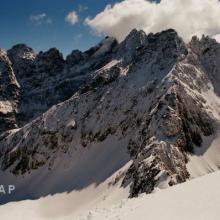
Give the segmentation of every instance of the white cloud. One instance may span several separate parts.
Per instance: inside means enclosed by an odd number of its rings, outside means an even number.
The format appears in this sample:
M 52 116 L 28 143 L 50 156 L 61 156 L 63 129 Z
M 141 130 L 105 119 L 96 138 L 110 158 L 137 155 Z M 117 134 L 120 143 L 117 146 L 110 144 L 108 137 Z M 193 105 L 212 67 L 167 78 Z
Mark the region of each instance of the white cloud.
M 213 35 L 214 39 L 216 39 L 216 41 L 220 43 L 220 34 L 214 36 Z
M 85 11 L 88 10 L 88 6 L 80 4 L 78 6 L 78 12 L 80 13 Z
M 52 19 L 48 17 L 46 13 L 40 13 L 42 14 L 31 15 L 30 17 L 30 21 L 35 24 L 38 25 L 40 25 L 44 23 L 48 24 L 52 24 Z
M 66 21 L 67 22 L 71 24 L 72 25 L 76 24 L 79 20 L 78 14 L 74 11 L 71 12 L 67 15 L 65 19 Z
M 79 34 L 76 34 L 73 38 L 74 43 L 77 44 L 79 43 L 83 36 L 81 33 L 77 33 Z
M 85 23 L 97 32 L 116 37 L 120 41 L 124 39 L 125 37 L 133 28 L 142 29 L 147 33 L 152 32 L 157 32 L 165 29 L 172 28 L 176 29 L 180 35 L 187 41 L 191 38 L 192 35 L 196 35 L 200 36 L 203 34 L 214 36 L 220 33 L 220 21 L 219 17 L 220 13 L 220 2 L 217 0 L 161 0 L 160 3 L 155 3 L 145 0 L 125 0 L 114 5 L 107 5 L 104 11 L 101 12 L 93 18 L 86 18 Z

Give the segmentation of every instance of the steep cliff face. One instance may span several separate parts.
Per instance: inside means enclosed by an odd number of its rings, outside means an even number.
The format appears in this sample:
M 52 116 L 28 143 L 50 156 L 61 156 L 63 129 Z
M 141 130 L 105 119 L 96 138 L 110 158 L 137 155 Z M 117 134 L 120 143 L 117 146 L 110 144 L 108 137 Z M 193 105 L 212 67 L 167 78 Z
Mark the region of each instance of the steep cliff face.
M 207 36 L 204 36 L 200 39 L 196 38 L 198 37 L 193 37 L 190 43 L 189 44 L 189 49 L 192 53 L 197 61 L 197 65 L 201 65 L 201 68 L 206 72 L 214 87 L 215 93 L 219 94 L 220 96 L 219 82 L 220 84 L 220 44 L 213 39 Z
M 219 55 L 218 57 L 219 44 L 215 41 L 208 38 L 198 39 L 194 37 L 188 45 L 184 43 L 175 31 L 171 29 L 160 33 L 147 35 L 141 31 L 133 30 L 119 46 L 114 39 L 108 38 L 98 45 L 87 52 L 73 51 L 64 62 L 61 54 L 55 49 L 40 54 L 34 59 L 35 76 L 40 78 L 41 86 L 33 86 L 26 94 L 27 100 L 23 111 L 25 116 L 28 107 L 38 113 L 40 116 L 22 128 L 4 133 L 0 139 L 0 160 L 1 170 L 24 187 L 26 183 L 25 178 L 29 181 L 35 177 L 35 172 L 42 170 L 45 182 L 55 180 L 53 191 L 60 191 L 60 183 L 56 176 L 56 170 L 68 166 L 72 177 L 78 179 L 78 172 L 72 171 L 82 165 L 79 155 L 88 155 L 91 150 L 98 149 L 94 155 L 99 155 L 99 149 L 109 153 L 109 158 L 116 158 L 117 153 L 127 151 L 130 159 L 117 158 L 121 166 L 130 161 L 131 165 L 120 177 L 123 187 L 130 185 L 130 196 L 136 196 L 144 192 L 150 193 L 157 187 L 162 185 L 169 186 L 186 181 L 190 176 L 187 164 L 191 155 L 204 144 L 206 137 L 213 137 L 217 134 L 220 117 L 219 109 L 220 104 L 217 84 L 218 80 Z M 72 184 L 61 174 L 62 190 L 73 190 L 79 187 Z M 114 146 L 118 146 L 113 153 L 108 151 L 108 142 L 114 138 Z M 42 108 L 32 107 L 37 102 L 41 103 Z M 54 106 L 47 111 L 48 107 L 61 101 L 65 101 Z M 43 189 L 43 195 L 50 193 L 49 189 Z M 98 161 L 105 167 L 105 162 L 99 157 Z M 26 118 L 23 123 L 34 117 L 33 115 Z M 113 164 L 109 163 L 108 166 L 114 167 L 115 159 Z M 96 175 L 92 179 L 95 183 Z M 45 114 L 39 114 L 45 110 Z M 30 83 L 25 83 L 30 87 Z
M 64 60 L 63 56 L 55 47 L 45 52 L 35 53 L 33 49 L 24 44 L 19 44 L 13 47 L 7 53 L 12 64 L 12 68 L 20 85 L 20 99 L 17 100 L 18 106 L 16 117 L 17 124 L 21 127 L 35 118 L 47 110 L 52 106 L 68 99 L 84 84 L 89 81 L 93 72 L 108 63 L 112 56 L 112 51 L 117 45 L 117 41 L 113 38 L 108 37 L 96 46 L 85 52 L 78 51 L 74 51 Z
M 62 77 L 63 70 L 64 68 L 65 62 L 61 53 L 57 49 L 53 48 L 45 52 L 39 52 L 34 59 L 31 64 L 31 71 L 27 69 L 28 75 L 22 70 L 18 71 L 24 74 L 20 78 L 22 89 L 22 97 L 19 108 L 18 121 L 21 126 L 33 119 L 37 117 L 37 116 L 45 111 L 51 106 L 58 103 L 60 101 L 54 92 L 54 91 L 59 84 L 58 79 Z
M 6 51 L 0 49 L 0 133 L 3 131 L 15 128 L 17 127 L 16 119 L 16 115 L 18 102 L 20 96 L 19 91 L 20 91 L 20 87 L 17 81 L 13 71 L 12 65 L 7 55 Z
M 36 55 L 33 49 L 24 44 L 20 44 L 13 46 L 9 51 L 8 49 L 7 54 L 12 64 L 13 69 L 16 74 L 16 77 L 20 84 L 22 81 L 25 77 L 31 76 L 33 72 L 33 64 L 36 57 Z

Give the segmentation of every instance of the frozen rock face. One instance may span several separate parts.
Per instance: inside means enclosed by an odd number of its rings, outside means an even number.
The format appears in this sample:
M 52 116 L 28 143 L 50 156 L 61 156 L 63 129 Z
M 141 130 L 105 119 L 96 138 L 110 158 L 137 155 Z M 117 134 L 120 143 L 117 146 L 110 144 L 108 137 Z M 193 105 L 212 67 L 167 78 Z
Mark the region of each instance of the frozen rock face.
M 9 58 L 12 63 L 13 69 L 16 74 L 16 77 L 20 84 L 20 80 L 22 83 L 22 80 L 32 74 L 33 70 L 33 63 L 35 59 L 36 55 L 33 49 L 24 44 L 20 44 L 13 46 L 9 51 L 8 49 L 7 54 Z
M 137 54 L 138 50 L 139 49 L 145 45 L 146 45 L 147 41 L 147 36 L 145 33 L 145 32 L 134 29 L 119 46 L 117 51 L 118 57 L 123 59 L 123 63 L 124 62 L 128 64 L 133 61 L 136 56 L 137 58 Z
M 201 66 L 208 75 L 209 79 L 211 80 L 214 87 L 215 92 L 219 95 L 220 95 L 220 89 L 219 85 L 220 81 L 220 45 L 215 39 L 211 39 L 211 38 L 207 36 L 203 36 L 200 40 L 195 35 L 195 38 L 194 36 L 189 44 L 189 47 L 190 51 L 192 51 L 196 60 L 196 57 L 199 63 L 196 65 L 201 65 Z
M 71 67 L 75 65 L 80 63 L 81 62 L 85 61 L 88 57 L 86 54 L 78 50 L 73 50 L 70 55 L 67 56 L 66 62 L 69 67 Z
M 57 49 L 53 48 L 45 52 L 41 52 L 37 55 L 33 61 L 31 71 L 29 71 L 29 75 L 25 75 L 20 79 L 22 88 L 22 99 L 20 103 L 19 113 L 18 118 L 20 124 L 22 125 L 26 123 L 32 119 L 37 117 L 41 113 L 47 110 L 51 106 L 59 102 L 60 101 L 54 92 L 54 91 L 59 84 L 60 83 L 56 80 L 61 78 L 64 68 L 65 62 L 61 53 Z
M 90 80 L 94 71 L 103 66 L 110 60 L 112 56 L 111 53 L 114 47 L 117 46 L 117 40 L 108 37 L 95 47 L 92 48 L 84 53 L 80 51 L 74 51 L 64 60 L 63 56 L 55 47 L 45 52 L 41 52 L 37 54 L 29 47 L 23 44 L 16 45 L 8 51 L 8 55 L 12 61 L 12 65 L 18 81 L 21 86 L 20 91 L 21 97 L 18 103 L 18 111 L 16 117 L 17 122 L 20 128 L 21 127 L 47 110 L 52 106 L 68 99 L 85 83 Z
M 39 54 L 34 61 L 36 81 L 40 80 L 40 86 L 26 83 L 31 89 L 27 93 L 26 107 L 24 107 L 24 116 L 27 108 L 31 108 L 33 113 L 38 112 L 39 117 L 20 129 L 2 134 L 0 140 L 0 166 L 2 171 L 10 173 L 11 177 L 16 179 L 23 178 L 31 179 L 33 170 L 44 169 L 45 182 L 48 175 L 67 161 L 76 161 L 73 166 L 77 166 L 77 155 L 85 149 L 95 147 L 113 137 L 119 142 L 122 141 L 129 154 L 131 161 L 131 166 L 121 177 L 123 181 L 122 186 L 130 185 L 130 197 L 136 196 L 144 192 L 149 193 L 162 183 L 169 186 L 186 181 L 190 175 L 187 169 L 188 155 L 192 153 L 204 143 L 204 138 L 215 134 L 219 126 L 220 114 L 217 107 L 219 105 L 217 85 L 214 79 L 218 80 L 218 73 L 219 59 L 218 52 L 219 44 L 209 38 L 195 39 L 187 46 L 173 29 L 159 33 L 146 35 L 143 31 L 133 30 L 121 44 L 117 44 L 113 38 L 107 38 L 98 45 L 83 53 L 79 51 L 73 51 L 64 62 L 61 54 L 55 49 Z M 24 123 L 35 116 L 26 116 Z M 214 102 L 209 101 L 211 96 L 215 97 Z M 38 103 L 37 107 L 32 107 L 34 103 Z M 51 105 L 55 106 L 46 111 Z M 60 159 L 65 157 L 65 161 Z M 53 105 L 62 101 L 57 105 Z
M 61 74 L 64 67 L 65 62 L 63 58 L 63 55 L 55 48 L 53 48 L 45 52 L 40 52 L 37 56 L 35 61 L 36 71 L 38 73 L 41 75 L 41 79 L 44 80 L 48 77 L 47 76 L 48 75 L 52 75 Z
M 203 98 L 197 94 L 185 88 L 185 79 L 181 79 L 181 74 L 185 73 L 183 64 L 177 64 L 171 71 L 169 77 L 165 78 L 163 83 L 159 85 L 160 90 L 154 91 L 158 96 L 156 100 L 153 100 L 151 107 L 145 116 L 146 120 L 142 122 L 139 130 L 129 143 L 128 148 L 134 159 L 133 163 L 125 177 L 124 182 L 125 185 L 131 181 L 131 196 L 136 196 L 141 193 L 145 192 L 150 193 L 154 188 L 158 184 L 165 179 L 168 185 L 172 185 L 185 181 L 189 176 L 186 166 L 187 161 L 187 153 L 193 153 L 195 147 L 201 147 L 203 141 L 202 136 L 209 136 L 214 134 L 215 126 L 215 121 L 213 117 L 207 113 L 205 104 Z M 178 80 L 173 81 L 172 83 L 171 78 L 178 76 Z M 196 96 L 192 98 L 192 94 Z
M 19 96 L 19 87 L 20 87 L 17 81 L 12 68 L 12 65 L 7 55 L 6 51 L 0 49 L 0 133 L 5 130 L 12 129 L 17 127 L 16 121 L 16 117 L 17 107 Z

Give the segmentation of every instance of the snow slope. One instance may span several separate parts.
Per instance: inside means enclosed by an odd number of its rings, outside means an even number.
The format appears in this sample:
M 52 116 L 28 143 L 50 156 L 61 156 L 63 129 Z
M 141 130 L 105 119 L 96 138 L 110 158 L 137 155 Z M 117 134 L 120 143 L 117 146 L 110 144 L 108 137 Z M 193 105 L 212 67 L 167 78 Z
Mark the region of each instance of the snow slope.
M 195 154 L 189 155 L 189 161 L 187 165 L 188 170 L 191 178 L 196 178 L 196 177 L 204 175 L 211 172 L 218 171 L 220 167 L 220 135 L 216 136 L 215 138 L 211 136 L 209 137 L 204 137 L 204 142 L 201 148 L 196 148 L 195 150 Z
M 3 133 L 0 137 L 0 178 L 5 185 L 13 182 L 17 188 L 16 193 L 7 198 L 0 198 L 0 203 L 29 199 L 38 199 L 45 196 L 68 192 L 85 190 L 92 185 L 100 186 L 109 178 L 129 162 L 132 162 L 121 177 L 122 183 L 119 187 L 125 188 L 130 185 L 130 196 L 134 197 L 144 192 L 151 193 L 155 187 L 172 185 L 186 181 L 190 176 L 194 176 L 209 173 L 209 168 L 200 174 L 197 172 L 200 162 L 195 162 L 197 168 L 187 168 L 190 157 L 196 156 L 196 160 L 210 152 L 210 145 L 205 145 L 206 139 L 213 138 L 216 133 L 220 117 L 218 110 L 220 104 L 217 85 L 220 68 L 218 60 L 220 53 L 220 45 L 216 43 L 212 46 L 212 52 L 203 47 L 206 43 L 197 47 L 198 39 L 188 47 L 173 29 L 156 34 L 145 35 L 144 32 L 134 30 L 112 53 L 112 57 L 108 58 L 105 64 L 96 66 L 90 70 L 91 80 L 69 99 L 52 107 L 42 115 L 23 127 L 16 130 Z M 95 47 L 86 53 L 93 54 L 99 47 Z M 218 168 L 219 162 L 211 158 L 212 163 Z M 205 61 L 212 56 L 209 63 Z M 202 150 L 199 156 L 195 153 Z M 52 54 L 57 52 L 52 49 Z M 210 42 L 209 38 L 204 40 Z M 205 149 L 201 148 L 203 143 Z
M 164 190 L 157 190 L 153 193 L 149 195 L 142 195 L 138 198 L 128 200 L 124 199 L 120 200 L 123 196 L 113 197 L 120 192 L 109 191 L 106 198 L 97 196 L 97 200 L 92 202 L 80 210 L 77 206 L 78 201 L 72 200 L 72 196 L 74 192 L 46 198 L 35 201 L 27 201 L 11 203 L 0 207 L 1 219 L 2 220 L 68 220 L 132 220 L 136 219 L 141 220 L 151 219 L 162 220 L 218 220 L 220 215 L 220 190 L 219 186 L 220 176 L 220 172 L 216 172 Z M 92 187 L 87 189 L 86 196 L 80 195 L 79 197 L 79 202 L 82 200 L 86 201 L 88 197 L 93 191 Z
M 9 195 L 0 196 L 0 201 L 2 204 L 12 200 L 17 201 L 29 199 L 37 199 L 48 195 L 52 195 L 65 192 L 68 193 L 73 191 L 72 199 L 78 206 L 87 204 L 84 198 L 82 203 L 78 202 L 78 197 L 84 197 L 85 195 L 90 203 L 92 199 L 97 199 L 98 194 L 103 193 L 109 188 L 120 188 L 120 184 L 117 183 L 117 178 L 121 174 L 123 177 L 123 170 L 128 169 L 130 159 L 126 147 L 127 139 L 118 141 L 118 140 L 115 136 L 111 136 L 102 143 L 93 144 L 89 148 L 73 149 L 73 153 L 66 154 L 60 153 L 59 160 L 54 161 L 54 168 L 52 171 L 49 165 L 33 171 L 23 177 L 15 177 L 8 172 L 4 172 L 0 171 L 1 180 L 1 184 L 6 186 L 10 183 L 12 183 L 16 186 L 16 190 L 13 194 Z M 126 197 L 128 197 L 128 189 L 118 189 L 125 193 Z M 92 189 L 92 191 L 88 192 L 87 188 Z M 121 177 L 119 181 L 121 182 Z

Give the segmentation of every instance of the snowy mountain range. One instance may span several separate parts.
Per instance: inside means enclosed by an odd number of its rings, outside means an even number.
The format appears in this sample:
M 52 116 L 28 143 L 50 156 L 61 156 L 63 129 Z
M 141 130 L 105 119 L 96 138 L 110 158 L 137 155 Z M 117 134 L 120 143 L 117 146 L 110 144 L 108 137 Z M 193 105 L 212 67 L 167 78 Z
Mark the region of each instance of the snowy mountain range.
M 175 30 L 170 29 L 156 34 L 151 33 L 147 35 L 142 31 L 133 30 L 123 42 L 119 43 L 114 38 L 106 37 L 101 43 L 85 52 L 74 50 L 65 60 L 61 53 L 55 48 L 37 54 L 29 47 L 23 44 L 17 45 L 8 51 L 0 50 L 0 176 L 1 184 L 5 185 L 13 183 L 16 187 L 16 192 L 0 198 L 1 203 L 31 199 L 37 199 L 45 196 L 68 192 L 82 192 L 92 185 L 104 192 L 108 188 L 126 189 L 126 197 L 135 197 L 143 193 L 151 193 L 157 188 L 165 188 L 211 172 L 219 170 L 220 164 L 219 130 L 220 112 L 220 44 L 215 40 L 205 36 L 200 39 L 195 36 L 189 43 L 185 43 L 178 35 Z

